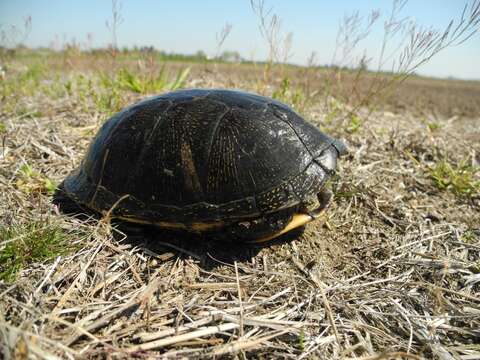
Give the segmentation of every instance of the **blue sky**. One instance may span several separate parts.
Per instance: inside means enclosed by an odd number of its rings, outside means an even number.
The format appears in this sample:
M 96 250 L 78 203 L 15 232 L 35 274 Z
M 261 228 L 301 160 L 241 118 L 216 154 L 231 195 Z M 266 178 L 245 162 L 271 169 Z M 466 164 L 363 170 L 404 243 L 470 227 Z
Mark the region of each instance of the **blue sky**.
M 121 13 L 123 20 L 118 29 L 118 46 L 152 45 L 159 49 L 183 53 L 195 53 L 198 49 L 214 56 L 217 46 L 216 35 L 226 23 L 232 24 L 232 29 L 221 50 L 235 50 L 248 59 L 263 59 L 267 54 L 267 47 L 258 30 L 258 20 L 251 9 L 249 0 L 121 0 Z M 384 17 L 391 11 L 392 2 L 387 0 L 374 0 L 366 1 L 344 0 L 327 1 L 313 0 L 265 0 L 268 8 L 272 8 L 282 21 L 282 29 L 285 33 L 292 32 L 293 36 L 291 62 L 304 64 L 314 50 L 319 64 L 331 63 L 339 23 L 344 15 L 357 11 L 366 17 L 371 10 L 379 9 L 383 16 L 368 38 L 359 45 L 359 54 L 364 52 L 374 60 L 380 52 Z M 91 45 L 98 47 L 109 45 L 111 40 L 105 21 L 111 18 L 111 1 L 107 0 L 0 0 L 0 19 L 1 29 L 8 30 L 11 25 L 21 26 L 24 18 L 32 16 L 32 30 L 26 41 L 28 46 L 49 46 L 53 44 L 57 47 L 74 39 L 80 43 L 87 43 L 87 34 L 91 34 Z M 450 76 L 466 79 L 480 79 L 480 33 L 476 35 L 467 42 L 438 54 L 427 64 L 418 69 L 418 73 L 432 76 L 445 77 Z M 458 18 L 465 4 L 465 0 L 410 0 L 403 9 L 401 16 L 413 18 L 420 25 L 441 29 L 445 28 L 451 19 Z

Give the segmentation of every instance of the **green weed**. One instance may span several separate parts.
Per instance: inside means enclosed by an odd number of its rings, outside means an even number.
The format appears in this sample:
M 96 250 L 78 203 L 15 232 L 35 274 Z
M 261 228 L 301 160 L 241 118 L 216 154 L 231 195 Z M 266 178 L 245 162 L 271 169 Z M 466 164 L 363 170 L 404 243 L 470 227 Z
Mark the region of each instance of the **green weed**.
M 58 99 L 63 97 L 68 94 L 64 83 L 62 78 L 59 73 L 54 73 L 56 74 L 52 74 L 50 78 L 42 83 L 40 87 L 40 92 L 41 91 L 52 99 Z
M 434 132 L 442 128 L 443 127 L 440 123 L 436 122 L 429 122 L 426 124 L 429 131 Z
M 60 227 L 53 225 L 49 225 L 42 222 L 33 222 L 22 226 L 0 227 L 0 280 L 8 282 L 13 282 L 20 270 L 33 263 L 42 262 L 53 259 L 58 256 L 67 254 L 73 249 L 67 240 L 66 236 Z
M 176 77 L 175 77 L 174 81 L 171 82 L 168 87 L 171 90 L 176 90 L 184 87 L 188 76 L 190 72 L 190 68 L 185 68 L 177 73 Z
M 284 76 L 279 86 L 273 91 L 272 97 L 291 106 L 296 110 L 301 111 L 305 110 L 307 103 L 307 98 L 304 92 L 301 88 L 297 87 L 293 87 L 289 78 Z
M 297 339 L 297 343 L 296 346 L 300 351 L 304 351 L 305 347 L 305 334 L 303 329 L 301 329 Z
M 340 112 L 340 110 L 338 109 L 333 109 L 326 114 L 323 123 L 326 125 L 331 125 L 334 119 L 335 119 L 339 116 Z
M 336 182 L 332 180 L 331 182 L 332 186 L 331 186 L 334 196 L 335 200 L 339 200 L 343 199 L 348 200 L 355 197 L 362 197 L 366 194 L 368 194 L 369 189 L 362 185 L 356 185 L 352 183 L 344 183 L 343 182 L 341 186 L 337 186 Z
M 42 64 L 36 63 L 28 67 L 26 71 L 20 74 L 9 79 L 9 80 L 13 85 L 13 94 L 21 96 L 28 96 L 32 95 L 39 89 L 41 81 L 45 75 L 45 70 Z
M 154 85 L 154 81 L 149 81 L 134 74 L 127 69 L 123 67 L 119 72 L 116 79 L 121 88 L 124 89 L 129 90 L 133 92 L 140 93 L 146 93 L 147 89 Z M 104 80 L 104 86 L 110 86 L 108 82 Z
M 110 91 L 92 91 L 91 97 L 96 108 L 96 110 L 104 114 L 109 117 L 120 110 L 124 105 L 124 101 L 122 96 L 120 92 L 117 88 L 113 87 Z
M 186 68 L 178 72 L 174 80 L 170 81 L 169 77 L 165 69 L 165 66 L 162 66 L 159 72 L 154 75 L 150 75 L 136 74 L 123 67 L 117 75 L 115 81 L 119 86 L 120 88 L 141 94 L 145 94 L 154 93 L 165 90 L 176 90 L 184 86 L 190 71 L 190 68 Z
M 43 116 L 42 112 L 38 110 L 32 110 L 31 108 L 24 105 L 18 105 L 15 112 L 16 116 L 20 118 L 25 118 L 30 119 Z
M 41 193 L 51 195 L 55 192 L 56 188 L 56 184 L 44 175 L 36 171 L 28 164 L 24 164 L 20 169 L 18 175 L 15 185 L 21 191 L 25 193 Z
M 420 120 L 427 128 L 431 133 L 435 132 L 443 127 L 443 124 L 440 123 L 436 121 L 429 121 L 429 120 L 425 118 L 421 118 Z
M 69 79 L 63 85 L 66 93 L 70 96 L 73 94 L 73 90 L 74 84 L 73 86 L 73 81 Z
M 95 102 L 96 98 L 98 95 L 93 82 L 91 78 L 89 78 L 82 74 L 79 74 L 72 77 L 66 84 L 65 88 L 68 94 L 72 95 L 74 94 L 78 97 L 79 101 L 83 108 L 83 112 L 89 112 L 91 111 L 90 107 L 91 101 Z M 107 77 L 106 75 L 100 74 L 100 83 L 103 83 L 103 78 Z M 111 87 L 104 89 L 108 92 Z M 113 111 L 112 109 L 107 111 Z
M 289 93 L 290 86 L 290 82 L 289 78 L 286 77 L 282 79 L 282 80 L 279 87 L 273 92 L 272 97 L 279 100 L 283 101 L 287 98 L 287 94 Z
M 25 83 L 30 83 L 34 85 L 38 85 L 40 80 L 44 74 L 46 72 L 45 71 L 42 65 L 38 63 L 35 63 L 28 68 L 26 72 L 25 72 L 20 75 L 18 80 Z
M 5 123 L 1 122 L 0 123 L 0 134 L 5 134 L 7 132 Z
M 470 230 L 466 230 L 461 236 L 461 240 L 466 243 L 471 244 L 475 244 L 477 241 L 477 237 L 474 231 Z
M 100 73 L 98 80 L 100 86 L 95 87 L 92 80 L 87 80 L 83 77 L 77 78 L 77 88 L 81 89 L 78 94 L 81 101 L 85 104 L 89 98 L 92 99 L 96 109 L 107 116 L 111 116 L 125 105 L 122 91 L 129 91 L 143 95 L 160 92 L 166 90 L 176 90 L 185 86 L 190 69 L 188 68 L 179 71 L 174 79 L 170 81 L 170 78 L 163 66 L 155 76 L 142 74 L 136 74 L 125 68 L 120 69 L 117 73 L 112 76 L 105 73 Z M 72 92 L 73 84 L 67 83 L 66 88 L 68 92 Z
M 356 114 L 351 114 L 350 116 L 350 120 L 347 130 L 350 133 L 356 133 L 361 128 L 362 122 L 359 116 L 355 115 Z
M 100 72 L 94 77 L 88 77 L 83 74 L 79 74 L 72 77 L 62 85 L 67 95 L 74 95 L 78 98 L 84 112 L 92 112 L 92 105 L 94 106 L 95 110 L 107 116 L 111 116 L 125 105 L 125 101 L 120 90 L 115 81 L 107 74 Z
M 44 66 L 39 63 L 35 63 L 22 72 L 9 72 L 7 76 L 3 79 L 0 79 L 0 98 L 2 102 L 2 109 L 4 113 L 8 113 L 15 116 L 26 117 L 33 117 L 36 115 L 36 111 L 33 112 L 22 104 L 24 103 L 27 98 L 35 94 L 42 86 L 41 82 L 46 74 Z
M 450 191 L 458 196 L 467 197 L 471 197 L 480 194 L 480 181 L 477 174 L 480 174 L 480 168 L 469 165 L 467 161 L 464 160 L 457 164 L 453 164 L 446 159 L 443 159 L 435 164 L 434 166 L 429 168 L 429 174 L 435 185 L 438 189 L 443 190 Z

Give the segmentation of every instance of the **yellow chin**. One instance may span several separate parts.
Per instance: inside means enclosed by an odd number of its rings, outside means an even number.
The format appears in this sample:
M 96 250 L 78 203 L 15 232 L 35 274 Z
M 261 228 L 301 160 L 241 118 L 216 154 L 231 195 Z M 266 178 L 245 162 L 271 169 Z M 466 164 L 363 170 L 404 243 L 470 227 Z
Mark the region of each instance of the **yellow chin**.
M 325 206 L 312 212 L 311 214 L 297 213 L 293 215 L 292 220 L 288 223 L 286 227 L 281 230 L 277 232 L 261 238 L 250 241 L 248 242 L 255 243 L 260 243 L 268 241 L 278 237 L 294 229 L 302 226 L 314 220 L 317 220 L 325 217 Z

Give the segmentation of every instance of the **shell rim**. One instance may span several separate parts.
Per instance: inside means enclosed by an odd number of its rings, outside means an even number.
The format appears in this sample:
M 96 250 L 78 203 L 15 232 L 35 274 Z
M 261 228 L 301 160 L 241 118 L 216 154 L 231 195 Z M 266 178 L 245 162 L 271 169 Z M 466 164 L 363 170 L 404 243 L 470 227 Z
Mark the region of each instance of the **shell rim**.
M 324 152 L 333 147 L 337 153 L 337 158 L 341 155 L 334 138 L 319 155 L 311 160 L 299 173 L 281 181 L 276 185 L 260 193 L 251 195 L 240 199 L 220 204 L 214 204 L 206 202 L 199 202 L 181 206 L 157 204 L 159 208 L 164 208 L 164 213 L 170 213 L 170 216 L 166 215 L 162 216 L 158 213 L 152 213 L 150 217 L 145 215 L 151 212 L 147 209 L 152 208 L 152 204 L 147 205 L 132 195 L 128 194 L 118 195 L 111 192 L 100 184 L 95 184 L 91 182 L 81 165 L 71 172 L 60 186 L 61 190 L 69 197 L 76 202 L 101 213 L 108 211 L 115 217 L 128 217 L 135 214 L 137 219 L 144 219 L 147 223 L 154 217 L 156 222 L 176 219 L 178 224 L 186 224 L 212 222 L 218 221 L 222 223 L 257 217 L 301 204 L 306 197 L 321 192 L 327 181 L 335 171 L 327 169 L 317 159 L 321 157 Z M 295 177 L 306 171 L 314 163 L 324 171 L 325 176 L 317 188 L 307 188 L 303 194 L 297 194 L 290 182 Z M 261 211 L 256 205 L 256 196 L 281 187 L 286 186 L 294 196 L 293 200 L 287 201 L 268 211 Z M 80 182 L 80 188 L 88 193 L 83 196 L 70 188 L 71 182 Z M 102 207 L 98 206 L 98 196 L 104 199 L 112 199 Z M 232 205 L 236 206 L 244 211 L 232 211 Z M 197 216 L 202 210 L 205 216 Z

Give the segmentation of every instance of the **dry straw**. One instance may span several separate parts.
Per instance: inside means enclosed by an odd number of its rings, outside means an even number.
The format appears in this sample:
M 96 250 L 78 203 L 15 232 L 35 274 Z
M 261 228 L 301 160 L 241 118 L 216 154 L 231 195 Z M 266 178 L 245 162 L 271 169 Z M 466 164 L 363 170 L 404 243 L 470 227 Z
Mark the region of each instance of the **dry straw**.
M 197 241 L 154 231 L 119 228 L 109 217 L 98 220 L 89 216 L 66 217 L 52 204 L 47 179 L 58 183 L 79 163 L 89 141 L 108 113 L 89 94 L 105 92 L 98 70 L 109 71 L 110 61 L 86 54 L 64 63 L 62 55 L 53 55 L 33 90 L 22 77 L 32 66 L 28 59 L 10 58 L 0 99 L 0 251 L 3 255 L 14 243 L 23 260 L 10 278 L 0 281 L 0 340 L 3 358 L 73 359 L 80 358 L 243 358 L 422 359 L 480 359 L 480 190 L 478 166 L 480 159 L 479 105 L 480 85 L 476 82 L 445 81 L 426 79 L 406 80 L 395 99 L 386 98 L 388 109 L 358 106 L 354 114 L 364 122 L 345 126 L 345 119 L 330 109 L 333 100 L 343 116 L 355 108 L 330 92 L 325 103 L 319 93 L 305 111 L 305 117 L 334 136 L 347 138 L 351 151 L 340 163 L 338 174 L 331 183 L 335 196 L 324 225 L 312 223 L 298 239 L 258 247 Z M 209 71 L 205 64 L 194 65 L 187 86 L 256 89 L 264 69 L 248 65 L 243 67 L 220 64 L 214 68 L 228 78 Z M 31 239 L 65 247 L 68 251 L 53 250 L 43 258 L 35 258 L 25 249 Z M 437 164 L 459 164 L 463 161 L 468 167 L 449 167 L 471 192 L 456 192 L 449 173 L 442 173 Z M 120 99 L 132 103 L 140 95 L 125 91 Z M 283 69 L 288 77 L 300 76 L 303 70 Z M 311 80 L 310 85 L 319 88 L 324 82 L 322 75 Z M 445 187 L 438 187 L 437 178 L 445 180 Z M 355 77 L 344 77 L 350 87 Z M 0 266 L 3 274 L 9 255 Z

